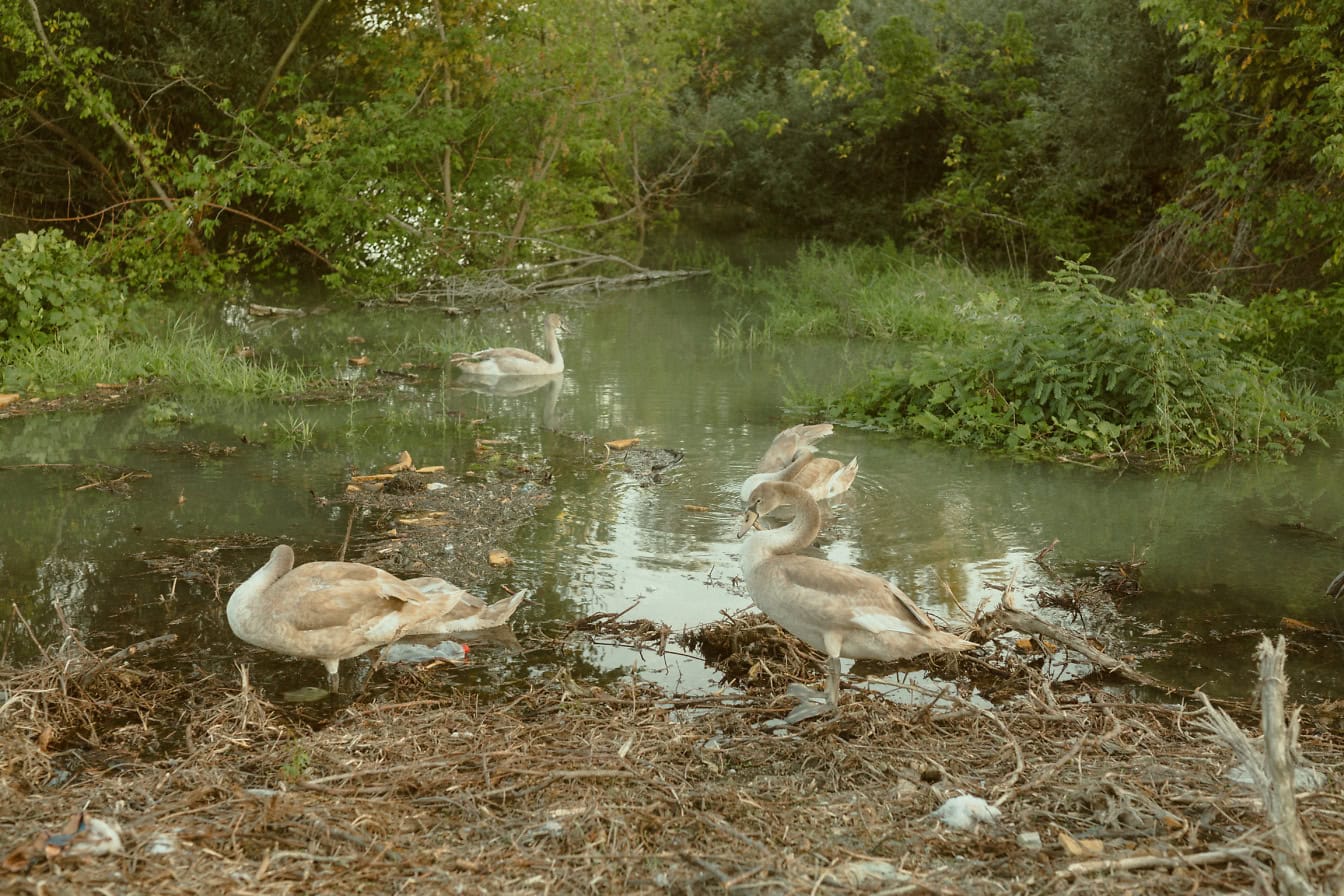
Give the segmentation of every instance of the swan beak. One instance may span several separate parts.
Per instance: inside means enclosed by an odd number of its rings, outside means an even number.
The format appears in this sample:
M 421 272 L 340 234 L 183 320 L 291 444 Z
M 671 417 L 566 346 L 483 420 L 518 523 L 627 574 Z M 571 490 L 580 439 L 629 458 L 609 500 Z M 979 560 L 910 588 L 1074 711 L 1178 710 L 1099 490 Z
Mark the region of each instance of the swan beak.
M 754 510 L 748 510 L 745 514 L 737 534 L 739 539 L 745 536 L 754 529 L 761 528 L 759 524 L 759 514 Z

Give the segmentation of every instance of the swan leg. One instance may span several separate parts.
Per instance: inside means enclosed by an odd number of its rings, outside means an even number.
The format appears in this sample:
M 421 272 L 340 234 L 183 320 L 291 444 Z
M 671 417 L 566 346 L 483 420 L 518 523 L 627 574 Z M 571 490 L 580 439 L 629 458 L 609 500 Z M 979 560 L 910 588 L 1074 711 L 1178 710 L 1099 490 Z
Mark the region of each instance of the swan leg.
M 328 683 L 328 690 L 333 693 L 338 693 L 339 689 L 339 660 L 334 661 L 324 661 L 324 666 L 326 667 Z
M 841 669 L 841 661 L 839 655 L 830 655 L 827 660 L 828 681 L 827 686 L 827 699 L 833 709 L 838 707 Z

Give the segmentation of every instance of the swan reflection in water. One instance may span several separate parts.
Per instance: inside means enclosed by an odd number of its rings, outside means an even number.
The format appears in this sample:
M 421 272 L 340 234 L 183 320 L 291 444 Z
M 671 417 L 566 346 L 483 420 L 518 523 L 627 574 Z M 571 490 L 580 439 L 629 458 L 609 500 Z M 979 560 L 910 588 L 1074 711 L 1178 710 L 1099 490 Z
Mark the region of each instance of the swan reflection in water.
M 544 389 L 548 390 L 541 414 L 541 421 L 544 428 L 554 430 L 558 428 L 556 409 L 564 380 L 564 373 L 541 375 L 479 376 L 460 374 L 453 379 L 452 388 L 476 393 L 501 397 L 517 397 Z

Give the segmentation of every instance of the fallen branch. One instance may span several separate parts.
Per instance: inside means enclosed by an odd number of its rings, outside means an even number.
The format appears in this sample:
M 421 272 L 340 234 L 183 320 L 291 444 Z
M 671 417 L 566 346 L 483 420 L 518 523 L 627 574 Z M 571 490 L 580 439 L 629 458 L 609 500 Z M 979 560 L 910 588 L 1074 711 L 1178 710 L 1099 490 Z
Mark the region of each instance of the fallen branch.
M 1310 882 L 1310 849 L 1300 824 L 1296 800 L 1296 775 L 1294 758 L 1300 730 L 1300 708 L 1293 711 L 1290 719 L 1285 716 L 1285 698 L 1287 683 L 1285 671 L 1286 643 L 1281 634 L 1273 644 L 1264 636 L 1258 650 L 1260 661 L 1260 694 L 1266 780 L 1265 807 L 1275 853 L 1275 875 L 1285 893 L 1302 896 L 1319 892 Z
M 1003 598 L 998 608 L 984 617 L 979 624 L 980 631 L 990 637 L 999 630 L 1013 630 L 1030 635 L 1037 635 L 1051 640 L 1082 655 L 1094 666 L 1108 673 L 1116 674 L 1136 683 L 1156 688 L 1169 693 L 1180 690 L 1140 671 L 1091 645 L 1084 636 L 1074 633 L 1048 622 L 1035 614 L 1016 606 L 1013 599 L 1011 585 L 1004 587 Z
M 140 653 L 160 647 L 175 642 L 177 638 L 176 634 L 169 633 L 132 644 L 104 658 L 90 668 L 79 673 L 74 679 L 77 684 L 81 684 L 113 666 Z
M 1055 873 L 1057 877 L 1078 874 L 1106 873 L 1157 868 L 1177 868 L 1249 860 L 1253 855 L 1253 850 L 1246 848 L 1228 848 L 1187 855 L 1165 856 L 1136 856 L 1120 859 L 1100 859 L 1074 863 Z

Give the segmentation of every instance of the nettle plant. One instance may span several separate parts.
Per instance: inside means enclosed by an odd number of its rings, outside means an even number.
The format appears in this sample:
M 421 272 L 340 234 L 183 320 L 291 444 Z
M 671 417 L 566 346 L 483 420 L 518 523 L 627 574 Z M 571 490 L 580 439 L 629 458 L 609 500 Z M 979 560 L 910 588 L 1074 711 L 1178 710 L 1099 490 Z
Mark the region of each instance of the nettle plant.
M 889 428 L 927 434 L 951 442 L 999 449 L 1026 456 L 1154 464 L 1173 470 L 1208 459 L 1297 452 L 1307 439 L 1316 439 L 1326 411 L 1306 391 L 1293 388 L 1277 365 L 1247 351 L 1243 339 L 1250 325 L 1244 306 L 1216 294 L 1199 294 L 1177 299 L 1160 290 L 1132 290 L 1120 298 L 1102 292 L 1109 279 L 1081 262 L 1065 262 L 1043 286 L 1034 312 L 1026 311 L 1019 325 L 1004 328 L 968 343 L 923 348 L 910 363 L 880 370 L 826 408 L 830 413 Z
M 99 272 L 86 251 L 56 230 L 20 233 L 0 245 L 0 350 L 39 346 L 63 334 L 78 335 L 89 332 L 117 316 L 125 305 L 125 295 L 117 284 Z

